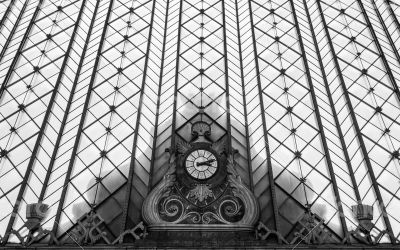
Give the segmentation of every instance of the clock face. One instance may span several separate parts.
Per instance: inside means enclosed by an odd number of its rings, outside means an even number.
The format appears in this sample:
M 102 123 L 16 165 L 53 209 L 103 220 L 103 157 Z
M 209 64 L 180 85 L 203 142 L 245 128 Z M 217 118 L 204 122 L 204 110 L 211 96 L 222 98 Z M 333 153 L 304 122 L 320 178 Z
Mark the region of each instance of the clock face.
M 216 172 L 218 168 L 218 162 L 216 156 L 211 152 L 207 150 L 203 149 L 198 149 L 191 152 L 187 157 L 185 161 L 185 167 L 187 171 L 193 178 L 201 180 L 207 179 L 213 176 Z

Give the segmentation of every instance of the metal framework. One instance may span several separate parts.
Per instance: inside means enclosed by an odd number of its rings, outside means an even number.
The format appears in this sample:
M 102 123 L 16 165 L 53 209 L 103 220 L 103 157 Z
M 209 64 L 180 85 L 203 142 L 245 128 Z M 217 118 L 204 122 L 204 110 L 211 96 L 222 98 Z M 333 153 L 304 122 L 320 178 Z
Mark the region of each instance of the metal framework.
M 352 206 L 363 204 L 373 206 L 372 235 L 383 235 L 377 243 L 400 243 L 400 1 L 396 0 L 23 0 L 7 0 L 0 3 L 0 240 L 4 244 L 24 242 L 12 232 L 25 225 L 27 204 L 42 203 L 51 206 L 48 215 L 41 225 L 56 237 L 42 237 L 37 241 L 53 243 L 72 240 L 80 218 L 92 212 L 102 217 L 102 228 L 111 242 L 141 225 L 141 206 L 146 196 L 166 173 L 170 153 L 175 151 L 176 141 L 188 141 L 190 125 L 201 119 L 211 125 L 214 142 L 226 138 L 229 152 L 236 152 L 237 170 L 242 180 L 254 193 L 260 205 L 260 223 L 290 242 L 299 226 L 301 215 L 309 213 L 318 217 L 327 233 L 337 242 L 347 243 L 356 242 L 354 231 L 359 224 L 352 211 Z

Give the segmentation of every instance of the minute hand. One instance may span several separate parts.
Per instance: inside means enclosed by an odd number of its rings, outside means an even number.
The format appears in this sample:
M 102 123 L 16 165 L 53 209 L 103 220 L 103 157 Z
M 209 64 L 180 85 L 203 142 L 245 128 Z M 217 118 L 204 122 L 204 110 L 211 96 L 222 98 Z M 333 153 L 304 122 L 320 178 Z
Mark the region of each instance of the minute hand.
M 199 162 L 198 161 L 197 166 L 208 165 L 206 166 L 211 166 L 211 163 L 215 161 L 215 159 L 210 159 L 212 160 L 208 160 L 203 162 Z

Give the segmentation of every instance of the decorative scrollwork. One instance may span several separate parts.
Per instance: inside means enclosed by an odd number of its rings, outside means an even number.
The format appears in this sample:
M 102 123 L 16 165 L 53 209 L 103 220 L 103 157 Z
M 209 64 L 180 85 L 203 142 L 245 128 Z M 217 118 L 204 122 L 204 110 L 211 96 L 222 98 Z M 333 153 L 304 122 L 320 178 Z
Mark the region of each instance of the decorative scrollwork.
M 219 213 L 223 219 L 229 222 L 233 222 L 238 221 L 237 217 L 241 217 L 242 214 L 243 216 L 243 205 L 241 205 L 242 201 L 239 199 L 235 197 L 230 197 L 227 199 L 223 200 L 219 206 L 219 210 L 218 208 Z
M 164 221 L 176 224 L 182 223 L 191 224 L 231 224 L 240 221 L 244 214 L 244 206 L 242 200 L 232 195 L 226 195 L 221 199 L 214 202 L 213 205 L 204 207 L 204 212 L 198 212 L 198 207 L 178 194 L 177 193 L 178 188 L 174 187 L 171 195 L 163 198 L 159 204 L 159 214 Z M 229 190 L 225 191 L 229 193 Z
M 176 157 L 174 153 L 170 153 L 170 157 L 168 163 L 168 169 L 164 177 L 161 181 L 150 193 L 144 201 L 142 210 L 143 212 L 143 218 L 145 222 L 151 225 L 156 224 L 164 223 L 165 222 L 161 217 L 159 211 L 159 201 L 166 198 L 170 197 L 171 191 L 172 193 L 173 186 L 176 180 Z
M 228 182 L 231 189 L 232 194 L 236 197 L 243 201 L 243 204 L 245 213 L 241 221 L 242 223 L 250 225 L 255 225 L 258 219 L 259 215 L 259 209 L 258 204 L 252 192 L 243 184 L 240 176 L 236 170 L 236 163 L 234 159 L 234 155 L 232 154 L 228 156 L 227 161 Z
M 184 210 L 185 212 L 185 206 L 178 195 L 171 195 L 160 201 L 160 213 L 166 221 L 178 223 L 183 220 L 185 219 Z
M 142 210 L 144 220 L 150 227 L 167 227 L 168 225 L 219 224 L 231 225 L 232 227 L 239 226 L 245 228 L 251 228 L 257 222 L 259 214 L 258 204 L 253 194 L 242 182 L 235 169 L 236 163 L 232 155 L 228 157 L 227 172 L 228 174 L 226 180 L 218 184 L 200 183 L 194 183 L 192 187 L 185 185 L 176 179 L 176 164 L 177 160 L 174 154 L 171 154 L 167 173 L 159 184 L 153 189 L 144 202 Z M 180 153 L 188 148 L 187 144 L 178 143 Z M 217 146 L 220 154 L 223 147 Z M 222 140 L 220 145 L 223 145 Z

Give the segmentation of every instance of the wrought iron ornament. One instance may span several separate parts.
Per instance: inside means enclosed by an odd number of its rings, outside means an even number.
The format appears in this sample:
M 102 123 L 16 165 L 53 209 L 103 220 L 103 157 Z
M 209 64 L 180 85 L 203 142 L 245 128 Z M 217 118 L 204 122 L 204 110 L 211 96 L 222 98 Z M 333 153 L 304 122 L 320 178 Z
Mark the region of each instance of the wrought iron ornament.
M 96 212 L 92 210 L 85 214 L 78 220 L 77 225 L 71 232 L 71 239 L 79 244 L 87 245 L 88 244 L 93 244 L 101 240 L 108 244 L 112 243 L 108 238 L 107 234 L 101 227 L 104 221 L 99 215 L 95 213 Z

